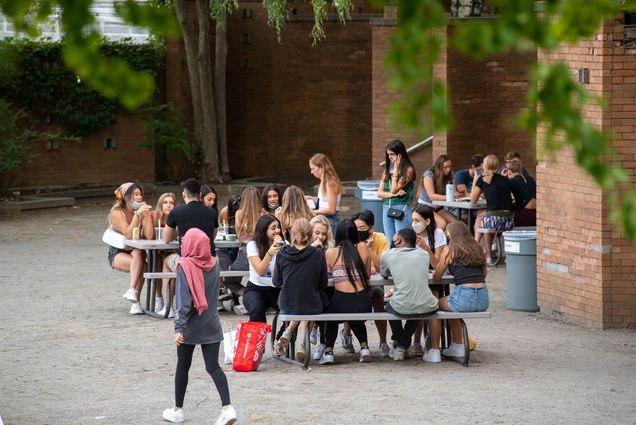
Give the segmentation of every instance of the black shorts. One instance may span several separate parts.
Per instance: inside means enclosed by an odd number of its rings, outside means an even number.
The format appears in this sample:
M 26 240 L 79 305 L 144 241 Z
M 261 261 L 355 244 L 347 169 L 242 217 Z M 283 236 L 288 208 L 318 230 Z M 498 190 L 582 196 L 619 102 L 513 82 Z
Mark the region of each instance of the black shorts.
M 109 251 L 108 252 L 108 262 L 109 266 L 113 267 L 113 261 L 116 255 L 120 253 L 125 253 L 130 254 L 130 251 L 113 247 L 110 247 Z

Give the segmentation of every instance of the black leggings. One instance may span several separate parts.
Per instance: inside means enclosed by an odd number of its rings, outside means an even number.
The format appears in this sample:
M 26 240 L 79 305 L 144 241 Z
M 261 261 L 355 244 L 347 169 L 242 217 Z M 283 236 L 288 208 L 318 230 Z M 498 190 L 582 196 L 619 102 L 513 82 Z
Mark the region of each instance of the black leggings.
M 372 311 L 372 305 L 371 300 L 367 291 L 355 293 L 347 293 L 336 290 L 327 309 L 328 313 L 366 313 Z M 364 321 L 348 321 L 353 332 L 360 344 L 367 343 L 367 333 Z M 338 336 L 338 323 L 330 321 L 326 323 L 326 347 L 333 348 L 335 342 Z
M 212 378 L 221 399 L 222 406 L 230 405 L 230 397 L 227 379 L 225 374 L 219 365 L 218 360 L 220 342 L 215 343 L 201 345 L 206 370 Z M 177 366 L 175 376 L 175 406 L 179 408 L 183 407 L 184 398 L 188 383 L 188 373 L 191 365 L 193 352 L 196 345 L 183 344 L 177 345 Z

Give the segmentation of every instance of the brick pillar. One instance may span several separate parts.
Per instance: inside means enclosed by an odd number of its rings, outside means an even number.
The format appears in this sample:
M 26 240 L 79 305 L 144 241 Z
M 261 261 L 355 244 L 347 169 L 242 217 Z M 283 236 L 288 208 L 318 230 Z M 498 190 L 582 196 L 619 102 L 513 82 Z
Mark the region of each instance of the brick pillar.
M 636 247 L 628 242 L 613 226 L 610 215 L 614 205 L 610 205 L 603 192 L 575 163 L 571 149 L 565 149 L 551 156 L 544 148 L 545 128 L 540 126 L 537 130 L 538 156 L 539 162 L 537 167 L 538 203 L 537 277 L 539 304 L 543 312 L 556 315 L 589 327 L 600 328 L 624 327 L 636 324 Z M 604 110 L 596 105 L 587 105 L 583 111 L 587 120 L 605 131 L 611 130 L 614 135 L 613 145 L 617 153 L 617 162 L 625 167 L 630 175 L 632 188 L 636 181 L 636 131 L 634 125 L 636 114 L 636 51 L 624 47 L 622 18 L 606 24 L 592 39 L 584 40 L 573 46 L 564 45 L 558 51 L 551 53 L 539 52 L 538 60 L 551 63 L 561 60 L 567 63 L 574 76 L 580 68 L 590 69 L 590 81 L 584 86 L 592 95 L 606 98 L 608 106 Z
M 388 142 L 396 138 L 402 140 L 407 148 L 428 137 L 431 133 L 420 135 L 406 132 L 400 128 L 399 124 L 393 123 L 389 115 L 390 105 L 400 99 L 400 94 L 389 88 L 388 79 L 385 66 L 385 57 L 389 50 L 390 38 L 397 24 L 396 7 L 384 7 L 384 18 L 371 20 L 372 30 L 372 148 L 371 169 L 373 178 L 380 178 L 383 168 L 377 165 L 385 159 L 385 149 Z M 431 167 L 431 146 L 410 155 L 410 157 L 416 169 L 417 177 L 421 176 L 425 168 Z M 427 118 L 423 117 L 424 121 L 427 122 Z

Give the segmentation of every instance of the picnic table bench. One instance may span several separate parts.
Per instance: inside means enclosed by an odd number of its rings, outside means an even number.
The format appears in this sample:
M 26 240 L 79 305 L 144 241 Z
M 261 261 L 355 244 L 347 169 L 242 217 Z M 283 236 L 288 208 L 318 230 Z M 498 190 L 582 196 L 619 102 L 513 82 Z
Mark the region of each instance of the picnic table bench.
M 352 321 L 381 320 L 406 320 L 406 318 L 394 315 L 387 312 L 351 313 L 326 313 L 310 315 L 282 314 L 277 312 L 273 320 L 272 326 L 273 330 L 271 338 L 272 351 L 275 352 L 276 329 L 279 320 L 285 323 L 292 321 L 335 321 L 339 322 Z M 408 320 L 423 320 L 440 319 L 444 321 L 452 319 L 459 319 L 462 327 L 465 354 L 461 363 L 466 367 L 468 366 L 470 357 L 470 350 L 468 344 L 468 331 L 464 319 L 491 318 L 491 311 L 477 312 L 454 312 L 438 311 L 432 314 L 413 317 L 409 317 Z M 277 359 L 301 366 L 305 370 L 309 370 L 309 364 L 311 357 L 310 329 L 306 329 L 304 342 L 306 350 L 305 359 L 303 363 L 299 362 L 294 359 L 295 353 L 294 347 L 297 328 L 289 345 L 287 348 L 285 356 L 273 356 Z M 457 361 L 454 357 L 450 359 Z

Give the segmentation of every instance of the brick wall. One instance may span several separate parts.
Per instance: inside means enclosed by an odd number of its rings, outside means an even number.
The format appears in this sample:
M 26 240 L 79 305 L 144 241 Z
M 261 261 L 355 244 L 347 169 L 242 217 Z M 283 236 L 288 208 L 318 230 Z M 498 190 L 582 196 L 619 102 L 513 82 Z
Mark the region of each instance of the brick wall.
M 407 148 L 425 139 L 433 133 L 429 130 L 424 134 L 418 135 L 403 131 L 398 123 L 389 114 L 390 105 L 400 99 L 400 94 L 389 88 L 387 70 L 384 64 L 385 57 L 388 52 L 390 39 L 395 27 L 395 8 L 387 7 L 383 19 L 372 20 L 372 109 L 372 154 L 371 158 L 373 178 L 379 179 L 383 170 L 378 164 L 385 160 L 386 145 L 390 141 L 397 138 L 404 142 Z M 410 155 L 411 160 L 416 168 L 417 176 L 421 176 L 425 168 L 430 167 L 432 146 L 428 146 Z M 422 118 L 425 123 L 430 120 L 426 117 Z
M 291 21 L 286 23 L 281 45 L 276 41 L 275 32 L 266 25 L 267 16 L 260 2 L 241 2 L 241 9 L 228 19 L 228 42 L 229 48 L 227 74 L 228 140 L 232 176 L 275 176 L 276 180 L 301 182 L 314 180 L 309 173 L 308 160 L 313 153 L 323 152 L 332 160 L 341 179 L 350 180 L 368 177 L 371 173 L 371 31 L 368 18 L 359 15 L 345 25 L 333 20 L 324 24 L 327 39 L 312 47 L 309 35 L 313 22 L 300 4 Z M 244 9 L 251 10 L 251 18 L 244 18 Z
M 143 116 L 126 116 L 117 114 L 113 125 L 86 136 L 80 142 L 66 141 L 59 141 L 59 149 L 47 151 L 45 141 L 33 142 L 31 152 L 38 156 L 31 165 L 26 167 L 21 175 L 15 183 L 16 186 L 54 186 L 91 184 L 118 185 L 126 181 L 153 182 L 155 178 L 155 158 L 154 151 L 139 146 L 144 139 L 143 124 Z M 105 149 L 103 144 L 106 137 L 115 140 L 116 149 Z
M 604 328 L 633 326 L 636 321 L 636 247 L 628 242 L 617 230 L 609 217 L 613 207 L 601 189 L 575 165 L 571 150 L 567 148 L 553 156 L 544 149 L 545 128 L 539 126 L 537 133 L 539 163 L 537 168 L 538 202 L 537 212 L 539 227 L 537 249 L 538 297 L 542 311 L 555 314 L 589 327 Z M 538 60 L 547 62 L 566 61 L 574 76 L 580 68 L 590 69 L 590 83 L 584 86 L 592 95 L 604 97 L 608 102 L 604 111 L 596 105 L 586 105 L 584 114 L 588 121 L 614 134 L 613 145 L 617 153 L 617 162 L 626 168 L 631 178 L 631 188 L 636 184 L 636 134 L 634 123 L 636 116 L 636 51 L 624 45 L 622 17 L 606 24 L 595 37 L 572 46 L 564 46 L 558 51 L 550 54 L 539 52 Z
M 447 154 L 454 164 L 453 169 L 458 170 L 467 167 L 471 156 L 477 152 L 483 155 L 494 154 L 502 161 L 505 154 L 509 151 L 519 151 L 524 164 L 532 173 L 536 162 L 534 136 L 518 128 L 516 121 L 518 112 L 526 105 L 525 100 L 528 87 L 527 69 L 536 59 L 536 52 L 513 52 L 503 55 L 495 55 L 482 60 L 472 60 L 462 55 L 447 44 L 440 62 L 435 68 L 435 75 L 446 83 L 449 89 L 448 104 L 453 117 L 454 125 L 445 135 L 436 135 L 433 151 L 433 159 L 442 154 Z M 447 35 L 452 37 L 453 29 L 452 22 L 447 28 Z

